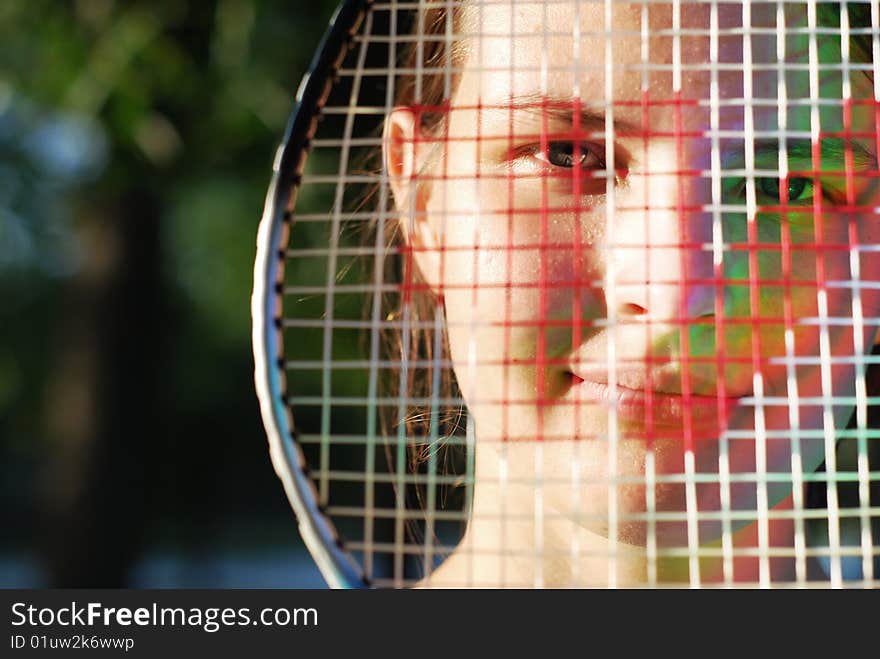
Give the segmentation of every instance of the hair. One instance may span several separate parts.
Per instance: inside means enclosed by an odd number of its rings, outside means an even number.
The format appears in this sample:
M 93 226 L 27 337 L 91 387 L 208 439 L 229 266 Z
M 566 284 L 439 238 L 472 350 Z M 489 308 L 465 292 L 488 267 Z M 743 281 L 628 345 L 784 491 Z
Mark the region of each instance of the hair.
M 444 329 L 441 337 L 436 337 L 432 328 L 438 308 L 442 307 L 442 298 L 430 289 L 413 261 L 399 222 L 392 222 L 385 226 L 385 247 L 395 246 L 403 258 L 386 260 L 386 281 L 396 283 L 400 292 L 391 302 L 387 320 L 406 319 L 409 323 L 408 337 L 398 330 L 387 330 L 383 342 L 389 357 L 404 364 L 425 363 L 424 368 L 409 368 L 405 378 L 390 376 L 386 389 L 397 398 L 427 399 L 433 395 L 448 400 L 462 398 L 449 363 L 448 340 Z M 431 4 L 413 18 L 412 32 L 422 37 L 402 51 L 400 68 L 405 71 L 424 71 L 428 73 L 400 75 L 396 82 L 394 101 L 395 107 L 407 107 L 413 110 L 420 135 L 441 140 L 446 127 L 447 87 L 453 94 L 458 82 L 457 74 L 448 77 L 438 72 L 462 66 L 468 51 L 460 40 L 447 47 L 446 33 L 460 34 L 465 6 L 460 0 L 445 5 Z M 401 419 L 396 410 L 389 410 L 385 423 L 388 429 L 403 422 L 408 437 L 437 437 L 444 444 L 413 452 L 411 468 L 416 469 L 427 457 L 429 451 L 440 451 L 440 464 L 448 464 L 453 452 L 444 439 L 461 432 L 464 409 L 453 408 L 433 419 L 429 406 L 412 407 Z M 431 391 L 435 376 L 439 376 L 440 391 Z
M 384 244 L 391 253 L 403 254 L 402 259 L 393 257 L 386 260 L 385 281 L 395 283 L 406 293 L 389 300 L 389 319 L 407 318 L 410 322 L 408 336 L 397 330 L 386 330 L 384 342 L 388 357 L 404 364 L 425 364 L 424 368 L 409 368 L 404 379 L 391 377 L 385 386 L 397 398 L 460 398 L 460 393 L 449 363 L 449 350 L 445 329 L 440 338 L 434 336 L 433 321 L 442 299 L 428 288 L 411 258 L 411 253 L 398 223 L 393 221 L 385 227 Z M 415 115 L 417 128 L 421 135 L 441 141 L 446 127 L 446 109 L 457 86 L 458 76 L 454 71 L 463 65 L 468 53 L 467 44 L 461 41 L 449 42 L 447 34 L 460 34 L 467 18 L 467 3 L 462 0 L 450 0 L 445 4 L 427 4 L 414 19 L 412 32 L 421 36 L 404 50 L 400 62 L 403 72 L 396 80 L 395 106 L 411 108 Z M 870 4 L 860 3 L 821 3 L 817 5 L 817 22 L 824 27 L 840 27 L 844 6 L 848 14 L 849 26 L 858 32 L 849 36 L 852 61 L 867 63 L 872 62 L 872 35 L 857 30 L 872 27 Z M 433 420 L 430 408 L 412 407 L 402 419 L 394 409 L 385 417 L 386 428 L 404 423 L 408 438 L 438 437 L 440 441 L 460 431 L 465 410 L 451 409 Z M 818 481 L 807 484 L 806 500 L 810 508 L 825 508 L 826 504 L 826 482 Z M 428 451 L 437 451 L 439 465 L 459 465 L 462 448 L 444 444 L 430 447 Z M 859 506 L 858 483 L 836 484 L 842 506 Z M 880 366 L 872 364 L 867 370 L 866 381 L 869 396 L 880 396 Z M 868 428 L 880 428 L 880 405 L 868 407 Z M 410 469 L 417 470 L 428 454 L 424 449 L 412 452 Z M 871 500 L 880 500 L 880 483 L 871 483 Z M 440 391 L 431 391 L 436 368 L 440 369 Z M 877 442 L 872 442 L 870 449 L 875 465 L 878 457 Z M 846 429 L 857 428 L 855 411 Z M 443 75 L 451 66 L 453 73 Z M 824 471 L 824 463 L 817 471 Z

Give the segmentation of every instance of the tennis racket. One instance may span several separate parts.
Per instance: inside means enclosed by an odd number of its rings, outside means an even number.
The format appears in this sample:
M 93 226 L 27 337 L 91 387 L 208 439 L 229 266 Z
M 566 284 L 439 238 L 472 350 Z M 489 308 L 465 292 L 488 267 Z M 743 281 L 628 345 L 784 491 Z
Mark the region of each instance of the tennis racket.
M 876 0 L 850 2 L 597 0 L 360 0 L 341 3 L 298 90 L 295 107 L 277 155 L 257 240 L 252 308 L 256 387 L 273 463 L 295 513 L 303 540 L 332 587 L 735 587 L 875 587 L 880 567 L 877 333 L 880 315 L 877 155 L 880 144 L 880 11 Z

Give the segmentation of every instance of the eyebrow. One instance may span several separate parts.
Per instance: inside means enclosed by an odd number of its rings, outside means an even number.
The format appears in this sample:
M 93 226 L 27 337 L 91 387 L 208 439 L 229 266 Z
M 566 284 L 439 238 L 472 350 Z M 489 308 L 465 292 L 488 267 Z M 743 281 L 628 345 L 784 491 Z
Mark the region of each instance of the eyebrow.
M 820 146 L 819 165 L 827 162 L 844 163 L 848 149 L 852 152 L 854 168 L 861 170 L 877 168 L 877 157 L 867 146 L 853 139 L 835 138 L 822 138 Z M 813 145 L 809 139 L 795 138 L 786 140 L 785 145 L 785 153 L 790 160 L 800 160 L 812 163 L 813 153 Z M 764 161 L 775 160 L 778 164 L 778 158 L 782 155 L 780 141 L 776 139 L 763 139 L 754 141 L 753 150 L 755 161 Z M 722 169 L 730 169 L 743 164 L 745 148 L 744 144 L 727 146 L 722 149 Z
M 586 128 L 604 128 L 606 121 L 606 108 L 588 104 L 577 98 L 545 95 L 538 93 L 528 93 L 483 104 L 483 111 L 488 114 L 498 116 L 499 120 L 508 121 L 512 115 L 534 115 L 537 119 L 567 126 L 575 126 L 575 114 L 577 114 L 578 126 Z M 612 123 L 614 132 L 624 134 L 642 134 L 644 129 L 639 125 L 615 115 Z
M 604 129 L 606 120 L 606 109 L 585 103 L 575 97 L 546 95 L 539 93 L 527 93 L 482 104 L 482 111 L 500 121 L 510 121 L 512 116 L 533 115 L 537 120 L 573 127 L 576 107 L 580 127 L 591 129 Z M 854 168 L 858 170 L 876 169 L 878 165 L 877 155 L 863 144 L 853 139 L 823 137 L 820 146 L 820 164 L 827 162 L 844 163 L 848 149 L 852 151 Z M 785 141 L 785 150 L 789 159 L 812 162 L 813 148 L 810 139 L 792 138 Z M 780 155 L 780 141 L 776 139 L 758 139 L 753 142 L 753 152 L 756 160 L 767 161 L 774 158 L 777 162 Z M 744 163 L 745 144 L 733 145 L 722 149 L 722 169 L 732 169 Z M 612 122 L 614 133 L 621 135 L 643 135 L 645 130 L 642 126 L 615 115 Z

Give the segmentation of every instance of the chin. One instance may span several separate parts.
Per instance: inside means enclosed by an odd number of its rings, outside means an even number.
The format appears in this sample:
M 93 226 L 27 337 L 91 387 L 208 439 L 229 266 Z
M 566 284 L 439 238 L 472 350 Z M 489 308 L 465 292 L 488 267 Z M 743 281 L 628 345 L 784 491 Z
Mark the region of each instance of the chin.
M 649 490 L 646 485 L 618 486 L 613 507 L 618 520 L 615 531 L 616 541 L 630 546 L 644 548 L 651 544 L 658 548 L 686 548 L 691 544 L 688 514 L 688 489 L 684 483 L 666 483 L 653 485 L 653 508 L 649 510 L 647 504 Z M 569 518 L 585 531 L 604 538 L 612 538 L 612 529 L 609 520 L 612 509 L 608 486 L 602 485 L 581 488 L 580 494 L 566 501 L 557 498 L 553 506 L 559 510 L 566 510 Z M 694 485 L 693 496 L 696 502 L 695 509 L 690 516 L 696 523 L 696 543 L 701 546 L 721 541 L 725 528 L 721 521 L 704 519 L 707 514 L 721 512 L 721 486 L 717 483 L 703 483 Z M 730 485 L 728 511 L 757 511 L 757 485 L 740 483 Z M 791 493 L 791 486 L 775 486 L 767 488 L 768 508 L 772 509 Z M 753 523 L 758 516 L 754 512 L 744 519 L 730 520 L 729 529 L 734 533 Z M 577 511 L 570 502 L 578 499 L 585 504 Z

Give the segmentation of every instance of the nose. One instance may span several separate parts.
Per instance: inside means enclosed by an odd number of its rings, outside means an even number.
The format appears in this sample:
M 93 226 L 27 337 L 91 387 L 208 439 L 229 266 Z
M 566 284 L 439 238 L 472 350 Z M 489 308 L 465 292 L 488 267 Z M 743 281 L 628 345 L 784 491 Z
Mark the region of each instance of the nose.
M 615 284 L 606 287 L 605 295 L 609 310 L 614 309 L 620 320 L 639 320 L 672 326 L 714 316 L 719 296 L 725 291 L 713 283 L 712 216 L 702 209 L 712 200 L 708 183 L 695 174 L 677 173 L 675 153 L 670 158 L 655 154 L 650 160 L 654 172 L 632 172 L 629 189 L 618 196 L 618 209 L 610 223 L 606 264 L 608 278 Z

